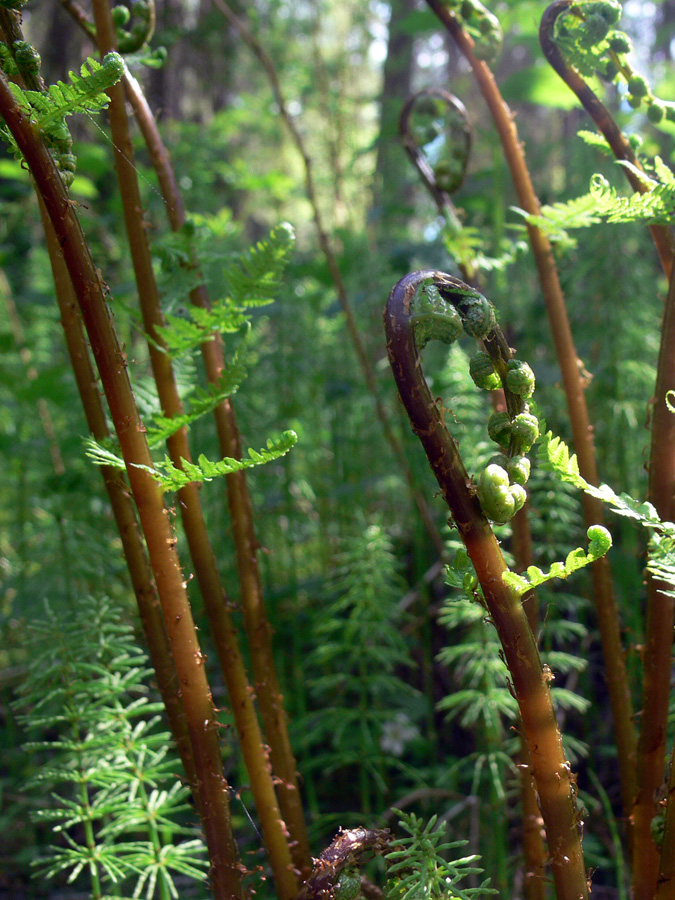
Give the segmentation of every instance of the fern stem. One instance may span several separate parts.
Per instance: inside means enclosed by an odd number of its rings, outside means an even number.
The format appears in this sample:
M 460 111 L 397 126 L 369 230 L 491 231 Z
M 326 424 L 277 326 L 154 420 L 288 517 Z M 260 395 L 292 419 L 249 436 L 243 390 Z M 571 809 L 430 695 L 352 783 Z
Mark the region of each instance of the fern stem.
M 195 788 L 196 776 L 184 711 L 180 700 L 178 683 L 164 622 L 158 601 L 157 590 L 127 484 L 118 470 L 110 466 L 100 466 L 101 473 L 111 506 L 137 603 L 148 650 L 171 729 L 190 785 Z M 42 203 L 40 203 L 44 230 L 67 349 L 89 430 L 98 443 L 110 438 L 110 434 L 92 366 L 72 284 L 54 230 Z
M 256 39 L 242 18 L 236 15 L 225 0 L 214 0 L 215 4 L 238 31 L 241 37 L 261 64 L 270 84 L 282 118 L 302 159 L 305 175 L 306 194 L 312 208 L 317 237 L 344 315 L 348 334 L 351 341 L 368 391 L 371 396 L 385 438 L 409 487 L 411 498 L 417 508 L 428 535 L 437 553 L 442 556 L 446 549 L 426 499 L 420 490 L 399 438 L 393 429 L 389 412 L 379 396 L 376 375 L 358 326 L 339 265 L 323 220 L 315 186 L 312 160 L 306 148 L 305 143 L 285 100 L 273 61 L 262 45 Z
M 185 715 L 180 699 L 177 678 L 164 622 L 158 601 L 157 590 L 128 488 L 119 472 L 111 466 L 101 466 L 101 473 L 111 505 L 136 599 L 149 653 L 169 722 L 188 780 L 198 799 L 196 776 Z M 77 300 L 56 234 L 41 197 L 38 192 L 40 212 L 68 354 L 90 433 L 98 443 L 105 441 L 110 435 L 78 309 Z M 11 49 L 15 40 L 23 40 L 23 34 L 14 13 L 0 8 L 0 30 Z M 25 77 L 31 80 L 27 87 L 36 90 L 45 89 L 40 79 L 25 73 Z
M 152 461 L 126 372 L 125 360 L 112 326 L 101 283 L 75 213 L 50 154 L 33 126 L 23 115 L 12 95 L 4 76 L 0 76 L 0 111 L 35 180 L 55 229 L 81 309 L 127 469 L 130 485 L 137 507 L 158 589 L 181 690 L 202 798 L 203 823 L 212 860 L 216 863 L 212 875 L 216 896 L 223 900 L 242 896 L 235 846 L 232 834 L 227 787 L 223 774 L 214 709 L 169 519 L 160 488 L 145 467 L 152 467 Z
M 411 322 L 410 307 L 414 294 L 426 278 L 435 277 L 441 273 L 416 272 L 399 281 L 390 294 L 385 313 L 388 353 L 397 386 L 414 431 L 420 439 L 483 589 L 487 606 L 502 643 L 529 748 L 545 826 L 558 900 L 576 900 L 589 896 L 580 837 L 575 818 L 575 805 L 569 765 L 565 759 L 549 690 L 534 637 L 519 597 L 501 580 L 506 566 L 497 541 L 470 488 L 471 484 L 455 443 L 445 427 L 442 413 L 432 397 L 422 371 Z
M 259 545 L 255 533 L 253 512 L 245 471 L 225 476 L 240 584 L 242 607 L 251 654 L 256 693 L 273 770 L 278 779 L 277 793 L 283 817 L 291 838 L 291 850 L 296 867 L 307 877 L 311 869 L 311 858 L 295 758 L 291 747 L 283 701 L 274 660 L 271 628 L 266 613 L 258 560 Z M 176 232 L 185 224 L 184 206 L 167 149 L 162 140 L 153 115 L 136 80 L 128 72 L 124 79 L 124 85 L 155 169 L 171 227 Z M 240 435 L 234 406 L 228 397 L 214 411 L 221 453 L 226 457 L 240 459 L 242 452 Z M 222 339 L 217 335 L 201 347 L 207 379 L 217 384 L 226 366 Z M 210 310 L 211 302 L 206 286 L 201 284 L 190 292 L 190 300 L 196 306 Z
M 522 841 L 525 871 L 523 889 L 526 900 L 545 900 L 546 894 L 545 867 L 546 856 L 542 830 L 543 824 L 531 772 L 531 759 L 526 739 L 521 736 L 520 747 L 520 792 L 522 816 Z M 534 562 L 532 550 L 532 537 L 529 522 L 528 503 L 516 515 L 512 521 L 512 550 L 516 564 L 515 569 L 519 574 L 525 571 Z M 526 613 L 529 626 L 536 638 L 539 631 L 539 601 L 535 590 L 527 592 L 522 598 L 523 607 Z
M 552 335 L 561 372 L 579 466 L 584 478 L 592 484 L 599 484 L 593 440 L 593 430 L 589 419 L 581 371 L 550 242 L 540 229 L 528 224 L 527 229 L 547 309 Z M 620 773 L 622 802 L 626 815 L 630 814 L 636 789 L 635 766 L 637 743 L 632 704 L 625 665 L 618 612 L 616 606 L 608 560 L 604 556 L 592 564 L 593 595 L 598 622 L 616 738 Z M 512 113 L 502 98 L 491 71 L 485 63 L 474 56 L 472 39 L 465 33 L 454 14 L 438 0 L 426 0 L 429 6 L 445 26 L 468 61 L 493 118 L 518 197 L 520 206 L 530 215 L 539 215 L 539 201 L 534 191 Z M 604 512 L 601 502 L 585 494 L 582 499 L 584 518 L 587 526 L 604 523 Z
M 235 628 L 227 608 L 228 601 L 218 570 L 203 514 L 197 484 L 191 483 L 178 491 L 177 497 L 184 529 L 198 582 L 215 640 L 230 699 L 271 865 L 282 900 L 291 900 L 297 893 L 297 884 L 285 831 L 267 760 Z M 169 356 L 162 349 L 162 342 L 156 330 L 163 322 L 147 236 L 141 213 L 142 206 L 125 107 L 124 87 L 119 83 L 111 89 L 110 121 L 115 149 L 115 161 L 144 325 L 148 334 L 151 365 L 164 415 L 170 417 L 181 415 L 183 411 Z M 115 49 L 115 34 L 110 7 L 107 0 L 95 0 L 93 5 L 100 55 Z M 180 468 L 183 460 L 189 461 L 191 456 L 185 428 L 181 428 L 168 438 L 167 445 L 173 464 Z
M 557 18 L 571 6 L 572 0 L 556 0 L 545 10 L 540 24 L 539 37 L 543 53 L 552 67 L 578 98 L 611 148 L 617 160 L 627 161 L 638 169 L 644 170 L 631 147 L 608 110 L 576 70 L 567 64 L 560 49 L 552 38 L 554 25 Z M 675 251 L 675 246 L 671 229 L 662 225 L 651 225 L 649 228 L 666 277 L 670 277 Z M 649 192 L 649 188 L 627 167 L 622 167 L 632 189 L 641 194 Z
M 634 834 L 633 885 L 636 900 L 647 900 L 655 895 L 659 873 L 659 854 L 652 837 L 650 823 L 656 811 L 655 800 L 663 779 L 670 692 L 675 601 L 668 593 L 672 588 L 648 574 L 645 648 L 643 658 L 643 709 L 640 728 L 637 769 L 638 790 L 633 811 Z M 672 520 L 675 516 L 675 460 L 672 453 L 675 442 L 675 416 L 667 409 L 666 394 L 675 388 L 675 355 L 673 349 L 675 338 L 675 267 L 671 274 L 662 330 L 653 403 L 648 495 L 662 520 Z M 673 847 L 666 844 L 664 838 L 663 853 L 666 869 L 672 866 Z M 667 840 L 675 839 L 672 818 L 675 813 L 670 792 L 667 813 L 672 817 Z
M 636 900 L 646 900 L 654 896 L 659 870 L 659 855 L 651 834 L 650 824 L 655 812 L 654 800 L 661 783 L 665 756 L 666 727 L 670 686 L 671 653 L 675 606 L 672 598 L 663 593 L 658 582 L 649 574 L 647 582 L 646 644 L 643 673 L 643 707 L 637 751 L 637 786 L 632 809 L 633 843 L 633 883 Z M 652 225 L 650 230 L 664 270 L 670 282 L 663 320 L 654 399 L 648 493 L 662 519 L 669 520 L 674 516 L 675 472 L 672 449 L 675 444 L 675 419 L 665 405 L 666 394 L 675 388 L 675 364 L 672 353 L 675 336 L 675 296 L 672 277 L 674 248 L 672 230 L 666 226 Z M 566 63 L 559 48 L 551 38 L 556 19 L 570 7 L 570 0 L 557 0 L 545 11 L 540 28 L 540 42 L 544 53 L 552 67 L 575 93 L 607 141 L 617 159 L 629 162 L 638 169 L 643 169 L 610 113 L 573 67 Z M 642 195 L 650 189 L 627 166 L 623 168 L 632 189 Z

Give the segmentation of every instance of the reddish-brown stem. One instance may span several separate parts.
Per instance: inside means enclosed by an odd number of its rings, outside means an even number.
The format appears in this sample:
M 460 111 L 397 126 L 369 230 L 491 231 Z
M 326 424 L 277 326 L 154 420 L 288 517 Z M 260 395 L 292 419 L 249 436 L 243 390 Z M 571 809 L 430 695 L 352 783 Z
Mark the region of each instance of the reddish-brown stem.
M 137 602 L 151 661 L 170 724 L 189 783 L 197 797 L 197 783 L 185 715 L 180 699 L 180 691 L 156 588 L 127 484 L 121 473 L 111 466 L 101 466 L 101 474 L 108 494 Z M 110 435 L 77 306 L 77 301 L 53 227 L 41 203 L 46 240 L 66 344 L 89 430 L 97 442 L 105 441 Z
M 197 484 L 191 483 L 178 491 L 178 504 L 197 579 L 213 633 L 228 691 L 242 751 L 247 767 L 272 870 L 281 900 L 291 900 L 297 893 L 297 882 L 293 868 L 287 836 L 282 819 L 234 625 L 228 611 L 228 603 L 215 560 L 203 514 Z M 170 359 L 163 346 L 157 327 L 163 324 L 158 292 L 142 212 L 142 204 L 135 168 L 126 112 L 123 86 L 119 84 L 108 90 L 111 98 L 110 118 L 119 186 L 144 325 L 148 334 L 151 365 L 164 415 L 168 417 L 179 416 L 183 411 Z M 93 7 L 100 55 L 115 49 L 115 31 L 108 0 L 94 0 Z M 171 460 L 180 467 L 183 459 L 190 460 L 186 429 L 181 427 L 167 440 Z
M 215 896 L 223 900 L 242 897 L 240 875 L 231 827 L 228 790 L 223 773 L 214 707 L 206 676 L 172 530 L 161 490 L 150 474 L 152 462 L 144 432 L 128 379 L 124 354 L 119 346 L 106 304 L 102 282 L 95 268 L 72 204 L 66 193 L 51 156 L 34 127 L 23 115 L 12 95 L 5 78 L 0 75 L 0 111 L 32 174 L 55 229 L 81 310 L 127 470 L 130 485 L 144 533 L 180 686 L 202 799 L 200 811 L 212 863 L 211 875 Z
M 273 656 L 271 628 L 266 615 L 258 563 L 258 544 L 255 534 L 252 506 L 245 471 L 227 475 L 226 483 L 235 544 L 245 625 L 251 652 L 256 691 L 273 770 L 278 779 L 277 792 L 283 818 L 290 836 L 293 861 L 305 878 L 311 870 L 311 856 L 295 761 L 288 733 L 287 722 Z M 123 82 L 157 174 L 169 221 L 174 232 L 185 224 L 184 207 L 167 150 L 158 131 L 154 117 L 136 80 L 127 72 Z M 228 397 L 214 411 L 222 456 L 240 459 L 242 450 L 234 406 Z M 220 336 L 216 336 L 202 345 L 202 355 L 208 380 L 217 384 L 225 368 L 224 348 Z M 193 305 L 208 309 L 212 306 L 206 285 L 201 284 L 189 293 Z
M 315 187 L 312 160 L 307 150 L 302 136 L 284 98 L 274 64 L 268 53 L 255 38 L 241 17 L 237 16 L 224 0 L 214 0 L 216 5 L 235 28 L 261 64 L 267 76 L 282 118 L 303 161 L 306 191 L 312 209 L 318 241 L 325 258 L 345 320 L 348 332 L 368 391 L 371 397 L 386 440 L 408 484 L 410 492 L 428 534 L 438 554 L 443 556 L 445 549 L 443 541 L 425 498 L 417 486 L 414 473 L 407 459 L 402 445 L 392 426 L 389 412 L 379 396 L 376 375 L 360 333 L 342 274 L 324 223 Z
M 675 745 L 671 757 L 670 776 L 668 786 L 665 824 L 656 893 L 656 900 L 670 900 L 674 896 L 675 886 L 675 803 L 672 799 L 675 795 Z
M 633 885 L 636 900 L 647 900 L 655 895 L 659 871 L 659 852 L 654 843 L 650 826 L 656 811 L 657 794 L 663 783 L 672 662 L 673 628 L 675 620 L 675 601 L 668 594 L 669 586 L 662 584 L 650 575 L 647 581 L 647 606 L 646 637 L 643 658 L 643 707 L 638 748 L 638 789 L 633 812 L 634 839 L 633 854 Z M 675 273 L 671 275 L 664 313 L 653 403 L 648 495 L 662 519 L 672 521 L 675 516 L 675 418 L 666 405 L 667 393 L 675 389 Z M 663 852 L 666 868 L 672 865 L 673 848 L 664 842 Z M 668 802 L 667 813 L 671 823 L 675 817 L 673 804 Z M 675 828 L 668 831 L 669 842 L 675 839 Z
M 576 453 L 582 475 L 591 484 L 598 483 L 592 428 L 587 409 L 581 363 L 577 355 L 550 242 L 544 232 L 528 223 L 528 235 L 538 272 L 565 391 Z M 636 788 L 635 767 L 637 744 L 632 705 L 622 647 L 619 617 L 616 607 L 608 560 L 604 556 L 592 564 L 593 593 L 600 634 L 615 731 L 621 783 L 621 793 L 624 810 L 629 814 Z M 429 6 L 445 26 L 468 61 L 493 118 L 511 174 L 520 205 L 529 215 L 536 216 L 540 214 L 540 205 L 533 188 L 512 113 L 502 98 L 491 71 L 485 63 L 474 56 L 472 39 L 465 33 L 454 14 L 438 0 L 426 0 Z M 582 499 L 584 518 L 587 525 L 603 523 L 604 514 L 601 502 L 585 494 Z
M 558 900 L 577 900 L 588 896 L 588 891 L 569 763 L 565 760 L 546 675 L 543 670 L 535 639 L 519 597 L 501 578 L 507 569 L 498 544 L 478 502 L 454 441 L 445 427 L 443 412 L 433 400 L 422 371 L 411 319 L 411 306 L 416 292 L 427 278 L 445 283 L 449 277 L 437 272 L 416 272 L 399 281 L 390 295 L 385 312 L 385 326 L 389 358 L 400 395 L 414 431 L 419 437 L 482 587 L 486 605 L 501 641 L 531 758 L 532 768 L 546 830 L 552 869 Z
M 654 896 L 659 868 L 659 853 L 653 840 L 650 825 L 655 812 L 656 795 L 662 784 L 671 671 L 672 635 L 675 610 L 673 600 L 660 590 L 658 582 L 650 576 L 647 582 L 647 610 L 643 676 L 643 707 L 637 751 L 637 784 L 632 812 L 633 842 L 633 881 L 636 900 L 648 900 Z M 674 513 L 673 498 L 675 491 L 675 419 L 665 405 L 666 394 L 675 388 L 675 363 L 672 352 L 675 339 L 675 298 L 672 281 L 674 244 L 671 229 L 654 224 L 650 228 L 664 271 L 671 282 L 664 312 L 653 409 L 651 450 L 649 472 L 649 497 L 663 519 L 671 520 Z M 628 161 L 638 169 L 642 168 L 630 146 L 607 109 L 575 70 L 567 64 L 552 37 L 556 18 L 570 7 L 570 0 L 558 0 L 545 11 L 540 28 L 540 42 L 544 53 L 553 68 L 575 93 L 607 141 L 617 159 Z M 645 194 L 649 189 L 629 168 L 623 167 L 632 189 Z
M 184 769 L 197 803 L 199 799 L 198 786 L 184 709 L 180 699 L 180 691 L 154 579 L 128 487 L 121 473 L 111 466 L 101 466 L 101 473 L 110 501 L 135 595 L 151 661 Z M 101 442 L 109 438 L 110 434 L 78 308 L 77 299 L 56 234 L 41 197 L 37 193 L 40 211 L 67 349 L 89 430 L 96 441 Z M 0 31 L 9 47 L 13 47 L 14 41 L 23 40 L 23 35 L 15 12 L 0 9 Z M 40 91 L 45 88 L 38 74 L 27 72 L 23 75 L 27 88 Z
M 560 49 L 552 38 L 555 20 L 570 7 L 572 0 L 556 0 L 545 11 L 541 21 L 539 33 L 540 43 L 544 54 L 552 67 L 576 95 L 611 148 L 617 160 L 625 160 L 638 169 L 643 170 L 631 147 L 608 110 L 575 69 L 567 64 Z M 666 277 L 670 277 L 675 247 L 671 230 L 667 226 L 651 225 L 650 230 Z M 630 168 L 622 167 L 632 189 L 641 194 L 649 192 L 649 188 Z

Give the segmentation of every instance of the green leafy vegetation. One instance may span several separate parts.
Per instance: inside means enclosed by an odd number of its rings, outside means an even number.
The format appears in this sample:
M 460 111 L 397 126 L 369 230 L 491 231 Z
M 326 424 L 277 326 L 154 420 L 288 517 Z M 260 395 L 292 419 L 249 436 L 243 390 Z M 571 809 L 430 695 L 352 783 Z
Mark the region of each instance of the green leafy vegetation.
M 429 0 L 424 9 L 405 3 L 211 5 L 134 3 L 129 9 L 94 0 L 92 12 L 51 10 L 0 2 L 0 456 L 4 476 L 0 513 L 0 891 L 17 898 L 341 900 L 507 897 L 578 900 L 588 894 L 665 900 L 675 878 L 671 687 L 675 562 L 674 284 L 673 3 L 557 2 L 537 44 L 542 5 L 528 0 Z M 381 333 L 386 297 L 402 299 L 397 327 Z

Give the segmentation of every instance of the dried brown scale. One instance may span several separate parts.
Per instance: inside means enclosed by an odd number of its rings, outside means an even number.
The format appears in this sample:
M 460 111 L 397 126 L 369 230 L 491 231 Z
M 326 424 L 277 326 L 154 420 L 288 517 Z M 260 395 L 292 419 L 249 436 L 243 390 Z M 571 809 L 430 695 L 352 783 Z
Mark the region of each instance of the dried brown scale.
M 345 830 L 341 829 L 328 847 L 313 862 L 315 867 L 299 894 L 297 900 L 333 900 L 337 882 L 342 871 L 357 864 L 361 855 L 367 852 L 381 854 L 387 851 L 391 837 L 390 829 L 366 829 L 364 826 Z M 373 892 L 369 890 L 370 896 L 375 896 Z
M 420 435 L 427 456 L 455 522 L 461 525 L 460 532 L 482 588 L 487 608 L 500 638 L 520 711 L 523 729 L 528 745 L 543 818 L 546 827 L 553 874 L 558 900 L 576 900 L 589 896 L 569 767 L 564 755 L 549 690 L 533 634 L 519 598 L 502 580 L 506 567 L 498 544 L 473 492 L 456 444 L 443 423 L 441 413 L 431 395 L 421 370 L 411 322 L 410 309 L 415 293 L 429 278 L 441 286 L 446 276 L 442 273 L 422 271 L 405 276 L 392 290 L 385 310 L 385 324 L 388 354 L 398 389 L 414 430 Z

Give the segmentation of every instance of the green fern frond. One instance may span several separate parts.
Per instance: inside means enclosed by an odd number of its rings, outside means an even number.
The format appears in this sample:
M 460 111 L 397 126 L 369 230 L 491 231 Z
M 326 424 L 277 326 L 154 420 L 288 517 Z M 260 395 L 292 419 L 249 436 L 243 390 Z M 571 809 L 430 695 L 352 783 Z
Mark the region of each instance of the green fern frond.
M 624 160 L 620 163 L 628 169 L 650 189 L 645 193 L 634 193 L 628 196 L 622 196 L 610 184 L 605 177 L 599 174 L 592 176 L 588 193 L 571 200 L 543 207 L 540 216 L 524 216 L 529 223 L 538 227 L 554 238 L 565 238 L 567 229 L 584 228 L 602 221 L 612 224 L 621 224 L 638 222 L 650 225 L 655 224 L 670 225 L 675 217 L 675 174 L 657 157 L 654 161 L 654 178 Z
M 67 151 L 72 143 L 65 121 L 66 116 L 78 113 L 92 113 L 107 107 L 109 99 L 105 91 L 120 80 L 124 72 L 124 61 L 119 54 L 110 51 L 100 63 L 91 57 L 81 65 L 80 76 L 71 71 L 69 84 L 61 82 L 49 86 L 45 92 L 25 90 L 11 82 L 9 86 L 15 99 L 26 115 L 32 119 L 44 134 L 48 142 L 60 151 Z M 5 128 L 2 133 L 15 150 L 15 143 Z
M 203 453 L 199 457 L 197 463 L 182 460 L 183 468 L 178 469 L 167 456 L 153 467 L 137 466 L 151 473 L 165 491 L 176 491 L 190 483 L 200 483 L 273 461 L 286 454 L 297 443 L 297 434 L 291 430 L 286 430 L 277 437 L 269 438 L 265 447 L 258 450 L 248 449 L 248 456 L 239 460 L 227 457 L 217 461 L 210 461 Z M 85 440 L 85 454 L 97 465 L 108 465 L 120 470 L 126 470 L 124 459 L 111 449 L 98 443 L 92 437 Z M 176 419 L 167 419 L 166 423 L 175 424 Z
M 550 471 L 554 472 L 564 481 L 571 484 L 607 504 L 615 514 L 634 519 L 644 526 L 662 534 L 675 536 L 675 524 L 662 521 L 652 503 L 637 501 L 627 494 L 616 494 L 606 483 L 597 487 L 587 483 L 580 474 L 576 455 L 570 454 L 569 449 L 560 438 L 554 437 L 549 431 L 540 440 L 538 455 L 540 463 Z
M 613 153 L 611 148 L 604 137 L 596 132 L 589 131 L 582 129 L 577 132 L 577 136 L 583 140 L 588 145 L 608 157 L 613 158 Z
M 289 260 L 295 244 L 295 231 L 289 223 L 282 223 L 271 231 L 268 240 L 258 242 L 245 254 L 241 255 L 233 265 L 226 266 L 223 273 L 225 282 L 234 304 L 246 308 L 263 306 L 272 302 L 281 286 L 281 277 Z
M 272 303 L 281 286 L 281 277 L 290 257 L 294 244 L 294 231 L 289 224 L 283 223 L 273 229 L 266 240 L 258 242 L 245 253 L 237 256 L 235 260 L 223 268 L 222 277 L 226 292 L 223 298 L 215 302 L 210 309 L 192 306 L 181 315 L 167 314 L 166 325 L 156 328 L 169 355 L 175 358 L 194 351 L 217 334 L 236 333 L 248 324 L 247 310 Z M 166 254 L 162 257 L 164 265 L 183 266 L 187 257 L 192 258 L 189 248 L 183 243 L 170 249 L 171 255 Z M 191 283 L 200 281 L 196 268 L 191 268 L 188 276 Z
M 175 491 L 188 484 L 195 482 L 199 483 L 273 461 L 286 454 L 297 443 L 297 434 L 289 429 L 277 437 L 268 438 L 266 446 L 258 451 L 249 448 L 247 458 L 237 459 L 226 457 L 217 461 L 211 461 L 204 454 L 200 454 L 197 463 L 182 460 L 183 469 L 178 469 L 168 457 L 157 463 L 154 469 L 147 469 L 166 491 Z
M 526 574 L 521 575 L 508 571 L 503 574 L 503 581 L 522 595 L 529 590 L 555 578 L 565 579 L 578 570 L 586 566 L 602 556 L 611 548 L 612 541 L 610 533 L 603 526 L 595 525 L 588 528 L 589 548 L 587 553 L 581 548 L 576 548 L 568 554 L 564 563 L 560 562 L 554 562 L 548 572 L 544 572 L 534 565 L 527 567 Z
M 234 305 L 228 298 L 215 304 L 208 310 L 198 307 L 192 307 L 182 316 L 170 314 L 165 315 L 166 325 L 155 327 L 164 343 L 168 355 L 173 359 L 193 351 L 213 338 L 216 334 L 235 333 L 247 325 L 248 319 L 241 309 Z
M 210 384 L 206 388 L 196 387 L 190 398 L 189 409 L 182 415 L 170 418 L 158 414 L 153 418 L 147 429 L 147 437 L 150 447 L 156 447 L 181 428 L 189 425 L 203 416 L 210 412 L 224 400 L 236 392 L 247 373 L 247 355 L 246 350 L 240 347 L 222 373 L 218 381 Z

